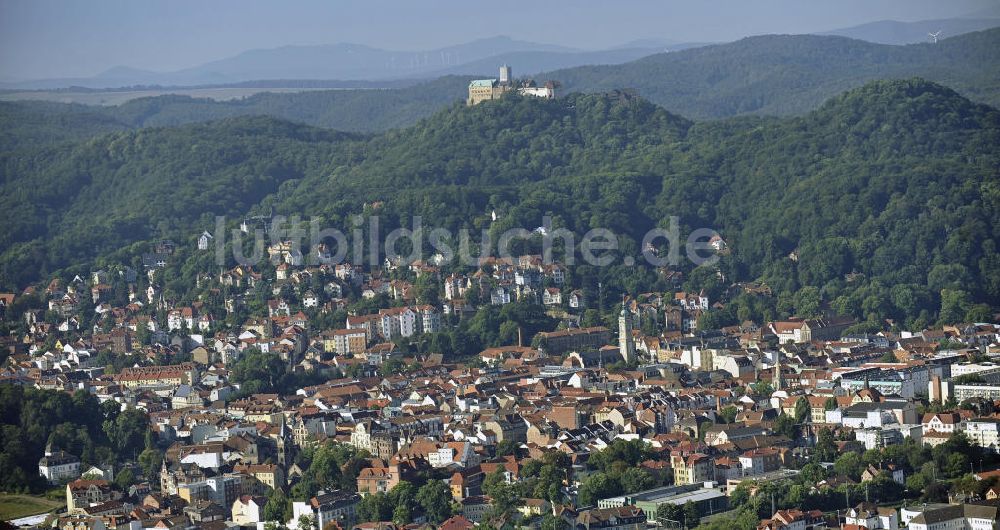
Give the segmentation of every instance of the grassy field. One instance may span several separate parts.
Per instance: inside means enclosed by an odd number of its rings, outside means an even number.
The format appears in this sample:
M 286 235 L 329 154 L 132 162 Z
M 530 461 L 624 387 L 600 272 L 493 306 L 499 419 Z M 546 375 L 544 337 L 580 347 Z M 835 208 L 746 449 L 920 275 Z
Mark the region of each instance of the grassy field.
M 19 518 L 42 513 L 65 506 L 65 502 L 48 499 L 42 496 L 4 494 L 0 494 L 0 520 L 5 520 L 7 521 Z

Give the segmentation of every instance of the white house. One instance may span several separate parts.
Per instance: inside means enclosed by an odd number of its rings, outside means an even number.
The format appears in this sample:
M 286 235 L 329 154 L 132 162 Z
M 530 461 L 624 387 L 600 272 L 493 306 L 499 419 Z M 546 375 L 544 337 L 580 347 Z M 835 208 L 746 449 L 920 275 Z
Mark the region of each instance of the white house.
M 435 451 L 428 453 L 428 460 L 432 467 L 439 468 L 454 464 L 464 467 L 474 466 L 479 464 L 479 459 L 478 454 L 474 451 L 471 443 L 465 441 L 463 442 L 449 442 Z
M 211 242 L 214 238 L 208 231 L 205 231 L 199 236 L 197 246 L 199 250 L 205 250 L 209 249 Z
M 546 288 L 543 292 L 543 305 L 562 305 L 562 297 L 561 290 L 557 288 Z
M 1000 420 L 992 418 L 977 418 L 968 420 L 964 424 L 964 431 L 971 443 L 990 450 L 996 452 L 1000 449 Z
M 862 503 L 857 506 L 849 510 L 845 515 L 845 524 L 852 525 L 862 526 L 870 530 L 895 530 L 899 528 L 897 511 L 893 508 L 883 507 L 879 507 L 873 503 Z
M 293 519 L 286 524 L 290 528 L 297 528 L 300 517 L 304 516 L 312 518 L 317 528 L 324 528 L 329 523 L 334 521 L 338 522 L 341 528 L 348 528 L 354 525 L 356 518 L 356 509 L 361 497 L 356 493 L 337 490 L 329 493 L 321 491 L 314 497 L 305 502 L 293 502 Z
M 39 474 L 44 477 L 51 484 L 56 484 L 66 480 L 78 478 L 80 475 L 80 468 L 81 464 L 79 458 L 62 450 L 54 451 L 51 445 L 46 447 L 45 455 L 38 463 Z
M 243 495 L 235 500 L 231 508 L 231 518 L 234 523 L 241 526 L 254 526 L 263 521 L 263 509 L 266 502 L 266 498 L 262 496 L 257 496 Z
M 960 423 L 961 419 L 959 415 L 955 413 L 927 413 L 923 415 L 922 422 L 923 433 L 926 434 L 930 432 L 947 433 L 951 433 L 955 432 L 957 427 Z
M 400 336 L 405 337 L 409 337 L 417 333 L 417 313 L 412 309 L 408 307 L 384 309 L 379 311 L 380 323 L 380 331 L 383 338 L 390 340 Z
M 319 298 L 311 291 L 307 291 L 303 297 L 303 306 L 307 308 L 317 307 L 319 303 Z
M 491 305 L 505 305 L 511 303 L 511 299 L 512 301 L 510 290 L 502 286 L 499 286 L 491 291 Z
M 436 307 L 429 305 L 424 305 L 414 308 L 419 312 L 421 327 L 423 333 L 435 333 L 441 331 L 441 315 Z

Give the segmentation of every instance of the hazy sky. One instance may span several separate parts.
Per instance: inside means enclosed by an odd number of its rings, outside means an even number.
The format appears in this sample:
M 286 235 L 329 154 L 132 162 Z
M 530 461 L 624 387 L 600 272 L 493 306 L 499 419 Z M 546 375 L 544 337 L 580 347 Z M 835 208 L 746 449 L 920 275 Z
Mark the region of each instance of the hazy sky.
M 294 44 L 326 44 L 350 42 L 397 50 L 429 49 L 496 35 L 583 48 L 603 48 L 640 38 L 667 38 L 680 41 L 727 41 L 754 34 L 820 32 L 882 19 L 909 21 L 953 17 L 1000 5 L 1000 0 L 822 0 L 550 0 L 485 2 L 481 0 L 287 0 L 0 0 L 0 80 L 90 76 L 117 65 L 167 72 L 238 54 L 244 50 Z

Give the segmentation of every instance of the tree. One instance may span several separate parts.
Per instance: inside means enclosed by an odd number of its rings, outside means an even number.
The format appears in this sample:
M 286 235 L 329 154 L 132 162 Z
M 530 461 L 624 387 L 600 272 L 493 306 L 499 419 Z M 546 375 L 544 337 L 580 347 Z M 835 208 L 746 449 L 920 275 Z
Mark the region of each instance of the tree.
M 861 458 L 857 453 L 851 452 L 847 452 L 842 455 L 835 461 L 834 468 L 835 472 L 839 475 L 847 476 L 853 480 L 859 480 L 865 468 Z
M 769 396 L 774 393 L 774 389 L 771 383 L 767 381 L 759 381 L 751 385 L 751 387 L 754 391 L 755 394 L 762 396 Z
M 272 521 L 282 523 L 289 521 L 292 517 L 292 508 L 290 500 L 286 497 L 284 492 L 279 488 L 272 490 L 265 505 L 263 514 L 265 521 Z
M 134 476 L 130 468 L 125 468 L 114 477 L 114 484 L 121 490 L 127 492 L 129 487 L 135 482 Z
M 961 453 L 952 453 L 947 456 L 947 460 L 945 465 L 942 469 L 947 476 L 952 477 L 957 477 L 963 474 L 970 469 L 970 461 L 968 455 Z
M 417 491 L 417 501 L 423 509 L 425 514 L 430 521 L 435 524 L 440 523 L 452 515 L 451 508 L 451 494 L 450 489 L 443 481 L 437 480 L 431 480 Z
M 655 485 L 655 481 L 652 475 L 647 471 L 641 468 L 634 467 L 630 467 L 623 472 L 620 479 L 621 485 L 625 493 L 632 493 L 645 490 L 651 488 Z
M 499 528 L 502 528 L 512 517 L 520 499 L 520 495 L 516 486 L 505 482 L 500 482 L 487 491 L 483 490 L 491 497 L 491 508 L 484 518 Z
M 358 505 L 357 514 L 359 520 L 365 522 L 373 522 L 390 520 L 393 515 L 393 507 L 391 502 L 386 494 L 380 492 L 373 495 L 366 495 Z
M 497 469 L 487 475 L 483 480 L 481 487 L 482 491 L 488 495 L 496 488 L 500 485 L 504 483 L 506 479 L 503 467 L 498 467 Z
M 545 514 L 540 524 L 540 530 L 570 530 L 570 525 L 564 518 L 550 514 Z
M 799 316 L 806 317 L 811 317 L 817 315 L 819 311 L 820 301 L 820 290 L 815 286 L 805 286 L 796 293 L 794 301 L 796 312 Z
M 828 428 L 823 428 L 819 430 L 817 437 L 817 444 L 815 448 L 815 454 L 818 460 L 822 462 L 833 462 L 837 457 L 838 451 L 834 439 L 833 431 Z
M 811 462 L 802 467 L 801 475 L 807 484 L 815 484 L 827 478 L 827 472 L 825 468 L 817 463 Z
M 719 418 L 723 420 L 725 423 L 730 424 L 734 423 L 738 412 L 737 407 L 729 405 L 724 407 L 720 413 Z
M 436 275 L 430 274 L 420 274 L 417 278 L 414 287 L 416 296 L 418 303 L 437 306 L 439 303 L 439 286 Z
M 801 396 L 796 402 L 794 413 L 795 424 L 803 424 L 811 417 L 811 407 L 807 399 Z
M 696 505 L 692 501 L 688 501 L 684 504 L 683 511 L 685 526 L 692 529 L 700 523 L 700 515 Z
M 356 491 L 357 485 L 357 478 L 361 470 L 367 467 L 368 463 L 366 459 L 357 457 L 350 457 L 345 464 L 341 464 L 340 473 L 339 488 L 348 491 Z
M 148 480 L 155 476 L 160 470 L 162 463 L 162 452 L 155 448 L 147 448 L 138 456 L 138 463 L 142 471 L 144 477 Z
M 796 420 L 792 417 L 786 414 L 782 413 L 778 417 L 774 425 L 774 431 L 779 434 L 794 440 L 796 437 L 797 431 Z
M 921 501 L 926 502 L 947 502 L 948 498 L 948 488 L 946 484 L 941 482 L 933 481 L 923 490 L 923 494 L 921 496 Z
M 145 435 L 149 427 L 147 414 L 139 409 L 130 408 L 120 413 L 113 421 L 107 419 L 104 423 L 104 431 L 120 459 L 127 459 L 136 458 L 138 454 L 145 446 Z
M 946 324 L 954 324 L 962 321 L 967 313 L 971 304 L 971 299 L 968 293 L 963 290 L 941 289 L 941 309 L 939 315 L 940 322 Z
M 411 523 L 413 520 L 410 507 L 406 504 L 398 504 L 393 511 L 392 520 L 397 526 L 402 527 L 403 525 Z
M 496 448 L 496 452 L 497 456 L 502 456 L 515 455 L 519 447 L 517 443 L 511 440 L 502 440 L 497 444 Z
M 277 354 L 257 351 L 249 351 L 242 356 L 233 366 L 230 380 L 241 385 L 241 390 L 246 393 L 263 392 L 269 392 L 275 390 L 279 380 L 285 372 L 286 365 Z
M 677 525 L 684 525 L 684 507 L 669 503 L 663 503 L 657 506 L 656 518 L 659 523 L 671 523 Z
M 991 322 L 993 318 L 993 312 L 988 304 L 975 304 L 969 308 L 963 320 L 967 322 L 980 323 Z
M 587 477 L 580 486 L 578 494 L 580 505 L 585 506 L 595 505 L 598 500 L 612 495 L 621 489 L 620 484 L 605 473 L 599 472 Z
M 416 504 L 417 489 L 411 482 L 405 481 L 401 481 L 389 491 L 388 496 L 390 503 L 395 506 L 405 505 L 411 508 Z

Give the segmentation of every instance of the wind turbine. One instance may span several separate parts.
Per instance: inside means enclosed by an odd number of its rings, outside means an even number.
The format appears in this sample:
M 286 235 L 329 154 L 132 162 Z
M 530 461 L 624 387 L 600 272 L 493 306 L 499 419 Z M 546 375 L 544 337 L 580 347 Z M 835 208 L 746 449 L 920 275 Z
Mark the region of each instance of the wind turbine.
M 932 42 L 936 44 L 938 42 L 938 38 L 941 33 L 941 29 L 936 32 L 932 33 L 928 33 L 928 35 L 932 40 Z

